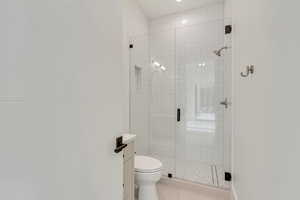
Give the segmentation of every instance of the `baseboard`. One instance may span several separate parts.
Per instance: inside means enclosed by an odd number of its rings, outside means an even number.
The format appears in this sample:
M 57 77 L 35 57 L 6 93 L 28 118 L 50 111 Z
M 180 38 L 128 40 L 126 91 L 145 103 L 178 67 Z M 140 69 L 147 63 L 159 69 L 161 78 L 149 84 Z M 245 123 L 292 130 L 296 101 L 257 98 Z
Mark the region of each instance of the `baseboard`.
M 235 185 L 232 185 L 231 190 L 231 199 L 234 200 L 238 200 L 238 199 L 235 187 L 233 186 Z

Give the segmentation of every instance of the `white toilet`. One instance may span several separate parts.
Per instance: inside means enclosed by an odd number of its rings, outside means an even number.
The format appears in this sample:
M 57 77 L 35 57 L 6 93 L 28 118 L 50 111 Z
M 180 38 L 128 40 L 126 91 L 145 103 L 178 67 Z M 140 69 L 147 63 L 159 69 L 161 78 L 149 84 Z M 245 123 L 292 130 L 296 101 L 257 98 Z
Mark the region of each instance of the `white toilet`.
M 162 175 L 162 163 L 158 160 L 150 157 L 144 156 L 135 156 L 135 183 L 138 187 L 138 200 L 159 200 L 156 187 L 156 184 L 160 179 Z

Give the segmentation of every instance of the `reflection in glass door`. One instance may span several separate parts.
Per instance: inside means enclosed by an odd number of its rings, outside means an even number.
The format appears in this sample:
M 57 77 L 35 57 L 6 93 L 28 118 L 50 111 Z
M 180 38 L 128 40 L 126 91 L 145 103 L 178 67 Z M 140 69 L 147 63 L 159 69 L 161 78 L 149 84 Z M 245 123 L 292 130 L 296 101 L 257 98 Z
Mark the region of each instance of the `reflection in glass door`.
M 224 172 L 223 168 L 224 160 L 224 133 L 223 129 L 224 119 L 224 106 L 220 106 L 220 102 L 224 100 L 224 59 L 213 52 L 224 45 L 223 21 L 217 21 L 193 26 L 184 27 L 176 29 L 176 100 L 177 108 L 180 109 L 180 121 L 177 122 L 176 141 L 176 176 L 179 178 L 211 185 L 222 186 L 224 178 L 223 177 Z

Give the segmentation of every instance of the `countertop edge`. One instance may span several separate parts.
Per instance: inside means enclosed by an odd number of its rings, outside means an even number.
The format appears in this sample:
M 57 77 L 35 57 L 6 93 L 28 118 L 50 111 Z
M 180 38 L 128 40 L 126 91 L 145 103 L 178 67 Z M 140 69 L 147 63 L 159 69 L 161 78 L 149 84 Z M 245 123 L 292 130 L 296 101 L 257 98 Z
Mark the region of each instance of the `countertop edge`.
M 123 142 L 124 144 L 128 144 L 134 141 L 135 141 L 136 137 L 136 135 L 132 134 L 125 134 L 121 135 L 123 136 Z

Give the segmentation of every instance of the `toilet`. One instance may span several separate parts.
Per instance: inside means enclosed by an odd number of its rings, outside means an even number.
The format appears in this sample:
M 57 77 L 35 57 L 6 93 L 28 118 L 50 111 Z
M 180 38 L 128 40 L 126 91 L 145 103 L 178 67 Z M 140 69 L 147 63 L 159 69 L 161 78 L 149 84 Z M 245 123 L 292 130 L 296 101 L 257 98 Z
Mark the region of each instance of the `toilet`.
M 156 187 L 156 184 L 160 179 L 162 175 L 162 163 L 158 160 L 157 159 L 146 156 L 142 156 L 136 155 L 135 158 L 135 183 L 138 187 L 138 200 L 159 200 Z

